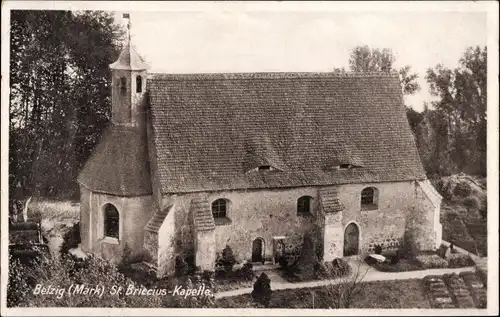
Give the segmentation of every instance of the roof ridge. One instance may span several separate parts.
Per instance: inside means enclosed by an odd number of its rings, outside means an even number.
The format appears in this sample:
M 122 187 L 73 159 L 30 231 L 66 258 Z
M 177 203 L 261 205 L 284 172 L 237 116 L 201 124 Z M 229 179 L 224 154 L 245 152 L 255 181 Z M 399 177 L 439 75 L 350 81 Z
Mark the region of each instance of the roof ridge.
M 392 72 L 245 72 L 223 73 L 149 73 L 148 75 L 149 79 L 156 80 L 209 80 L 232 79 L 286 79 L 319 78 L 395 78 L 395 77 L 399 78 L 399 74 L 394 71 Z

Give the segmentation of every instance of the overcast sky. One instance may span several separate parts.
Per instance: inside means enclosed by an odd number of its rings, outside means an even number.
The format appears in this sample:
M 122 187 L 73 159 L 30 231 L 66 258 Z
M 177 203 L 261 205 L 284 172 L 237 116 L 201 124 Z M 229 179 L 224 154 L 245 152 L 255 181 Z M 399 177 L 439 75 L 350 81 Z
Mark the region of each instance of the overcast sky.
M 426 69 L 440 63 L 451 68 L 456 66 L 460 57 L 468 46 L 486 46 L 487 35 L 486 14 L 474 12 L 388 12 L 326 12 L 314 11 L 294 12 L 238 11 L 217 12 L 213 11 L 144 12 L 130 11 L 132 27 L 132 41 L 139 52 L 151 66 L 151 71 L 174 73 L 213 72 L 251 72 L 282 71 L 327 72 L 336 67 L 348 67 L 349 50 L 358 45 L 367 45 L 373 48 L 391 48 L 396 57 L 395 67 L 409 65 L 420 77 L 421 91 L 408 98 L 406 102 L 418 110 L 422 109 L 423 102 L 432 100 L 424 78 Z M 115 11 L 118 22 L 125 24 L 121 11 Z

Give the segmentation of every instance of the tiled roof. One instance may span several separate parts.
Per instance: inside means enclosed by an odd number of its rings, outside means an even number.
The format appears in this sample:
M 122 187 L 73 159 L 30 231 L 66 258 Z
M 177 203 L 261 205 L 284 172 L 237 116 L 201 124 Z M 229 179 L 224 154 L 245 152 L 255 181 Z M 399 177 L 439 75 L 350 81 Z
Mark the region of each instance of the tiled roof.
M 340 211 L 342 211 L 344 208 L 343 204 L 340 201 L 338 197 L 337 190 L 333 188 L 323 188 L 325 189 L 320 189 L 319 193 L 321 202 L 321 205 L 324 213 L 334 213 Z
M 398 76 L 394 74 L 272 73 L 240 74 L 153 74 L 148 81 L 151 113 L 161 189 L 163 193 L 237 189 L 268 188 L 424 179 L 425 175 L 407 119 Z M 271 165 L 279 170 L 247 173 L 258 164 Z M 343 163 L 360 167 L 344 170 L 334 168 Z
M 215 224 L 213 216 L 211 212 L 210 205 L 207 200 L 201 199 L 193 199 L 190 206 L 193 217 L 195 227 L 196 231 L 207 231 L 215 229 Z
M 152 193 L 151 179 L 150 174 L 147 141 L 145 133 L 140 133 L 138 129 L 131 127 L 120 126 L 111 124 L 107 129 L 99 143 L 86 163 L 78 177 L 78 182 L 92 191 L 121 196 L 135 196 L 148 195 Z
M 157 233 L 163 223 L 171 208 L 171 207 L 167 208 L 162 211 L 158 210 L 149 221 L 145 227 L 145 230 Z
M 133 46 L 130 42 L 127 42 L 124 47 L 120 54 L 118 59 L 114 63 L 110 64 L 110 68 L 114 69 L 127 70 L 144 70 L 148 69 L 148 66 L 141 56 L 137 53 Z

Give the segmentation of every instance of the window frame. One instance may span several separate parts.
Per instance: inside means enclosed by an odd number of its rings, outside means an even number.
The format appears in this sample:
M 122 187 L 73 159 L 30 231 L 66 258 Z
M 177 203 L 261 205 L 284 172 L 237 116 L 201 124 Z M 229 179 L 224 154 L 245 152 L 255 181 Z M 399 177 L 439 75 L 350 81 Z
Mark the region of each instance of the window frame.
M 111 203 L 106 203 L 103 207 L 103 238 L 107 240 L 114 241 L 119 241 L 120 239 L 121 225 L 120 222 L 120 213 L 117 207 Z M 109 227 L 112 225 L 111 220 L 114 222 L 113 227 Z M 111 212 L 117 213 L 110 215 Z M 111 232 L 116 230 L 116 233 Z
M 216 222 L 217 220 L 218 219 L 228 219 L 229 200 L 222 198 L 218 198 L 211 203 L 211 209 L 212 217 L 213 217 Z M 223 209 L 225 210 L 220 210 L 223 205 Z M 219 215 L 223 213 L 223 216 Z M 214 209 L 217 208 L 217 210 Z
M 313 197 L 308 195 L 305 195 L 298 198 L 296 207 L 297 209 L 297 215 L 301 216 L 306 215 L 312 215 L 313 203 Z
M 363 210 L 377 210 L 378 208 L 378 197 L 379 193 L 377 188 L 372 186 L 368 187 L 366 187 L 361 191 L 360 196 L 360 209 Z
M 141 75 L 137 75 L 136 78 L 136 93 L 142 93 L 143 89 L 142 77 Z

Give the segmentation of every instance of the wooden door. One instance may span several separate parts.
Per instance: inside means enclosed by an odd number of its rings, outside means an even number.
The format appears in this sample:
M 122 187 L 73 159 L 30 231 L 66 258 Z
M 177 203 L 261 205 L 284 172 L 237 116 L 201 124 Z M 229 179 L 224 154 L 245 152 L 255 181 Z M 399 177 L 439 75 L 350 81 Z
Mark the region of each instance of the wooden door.
M 344 237 L 344 256 L 356 255 L 359 251 L 359 230 L 358 226 L 354 223 L 351 223 L 346 227 Z

